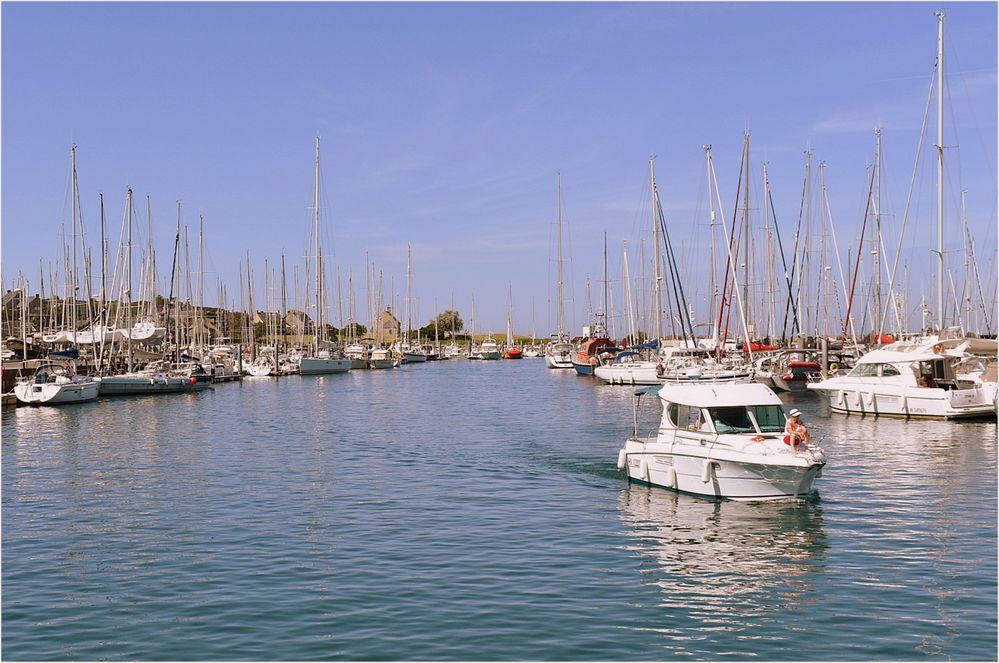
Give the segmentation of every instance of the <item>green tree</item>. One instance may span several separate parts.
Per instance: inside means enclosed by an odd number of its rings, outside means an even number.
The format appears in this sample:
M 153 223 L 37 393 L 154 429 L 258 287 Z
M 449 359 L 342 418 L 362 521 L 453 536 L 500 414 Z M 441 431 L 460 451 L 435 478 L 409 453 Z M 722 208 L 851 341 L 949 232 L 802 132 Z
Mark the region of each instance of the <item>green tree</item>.
M 449 338 L 453 331 L 457 333 L 463 330 L 464 323 L 458 311 L 450 309 L 447 309 L 430 322 L 428 326 L 432 337 L 434 331 L 434 324 L 437 324 L 441 338 Z

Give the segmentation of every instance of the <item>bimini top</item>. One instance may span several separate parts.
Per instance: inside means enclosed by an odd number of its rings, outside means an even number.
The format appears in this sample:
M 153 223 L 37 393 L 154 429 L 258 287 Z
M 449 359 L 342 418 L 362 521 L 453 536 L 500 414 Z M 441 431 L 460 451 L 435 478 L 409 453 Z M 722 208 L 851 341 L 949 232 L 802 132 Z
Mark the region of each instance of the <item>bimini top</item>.
M 659 391 L 659 396 L 665 402 L 701 407 L 720 407 L 766 405 L 782 405 L 782 402 L 770 388 L 760 383 L 753 382 L 749 383 L 716 383 L 700 385 L 683 384 L 679 385 L 663 385 Z

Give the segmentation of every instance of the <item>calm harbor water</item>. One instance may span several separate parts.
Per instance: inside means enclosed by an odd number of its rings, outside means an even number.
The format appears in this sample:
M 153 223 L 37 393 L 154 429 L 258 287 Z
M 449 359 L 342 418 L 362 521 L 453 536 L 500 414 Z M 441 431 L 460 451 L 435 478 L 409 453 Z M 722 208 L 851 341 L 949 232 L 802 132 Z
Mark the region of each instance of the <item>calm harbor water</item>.
M 996 423 L 909 422 L 833 416 L 813 396 L 789 396 L 831 456 L 814 501 L 778 504 L 714 503 L 628 483 L 614 465 L 632 421 L 631 391 L 545 368 L 540 360 L 493 362 L 452 361 L 336 376 L 250 379 L 196 394 L 110 400 L 61 408 L 4 409 L 2 420 L 2 656 L 8 659 L 473 659 L 651 659 L 994 660 L 997 656 L 997 492 Z

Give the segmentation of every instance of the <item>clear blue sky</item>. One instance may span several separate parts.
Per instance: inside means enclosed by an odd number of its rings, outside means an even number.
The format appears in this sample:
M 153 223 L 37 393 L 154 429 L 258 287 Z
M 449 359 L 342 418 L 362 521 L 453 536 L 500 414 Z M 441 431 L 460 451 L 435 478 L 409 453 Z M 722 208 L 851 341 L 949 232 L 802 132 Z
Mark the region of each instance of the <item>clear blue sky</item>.
M 508 282 L 513 284 L 516 330 L 530 334 L 532 300 L 540 336 L 548 331 L 556 170 L 561 170 L 569 243 L 573 328 L 585 323 L 585 275 L 600 279 L 603 230 L 609 233 L 612 278 L 620 280 L 621 240 L 635 248 L 648 231 L 648 157 L 656 155 L 659 186 L 675 242 L 682 242 L 688 297 L 704 310 L 707 210 L 702 144 L 711 143 L 726 208 L 731 212 L 744 130 L 751 130 L 754 198 L 766 160 L 782 230 L 790 237 L 800 204 L 805 148 L 826 164 L 829 196 L 842 250 L 856 245 L 866 194 L 866 168 L 874 159 L 874 126 L 883 126 L 885 150 L 884 212 L 901 219 L 936 50 L 936 9 L 947 11 L 948 130 L 948 170 L 948 248 L 960 249 L 956 191 L 968 188 L 968 212 L 984 270 L 996 267 L 996 3 L 761 3 L 513 4 L 9 3 L 2 4 L 2 157 L 3 275 L 7 289 L 21 269 L 37 288 L 39 259 L 60 260 L 59 225 L 68 221 L 69 148 L 76 143 L 87 240 L 97 244 L 99 190 L 105 194 L 112 235 L 117 238 L 127 184 L 135 187 L 144 226 L 144 196 L 150 194 L 161 281 L 168 279 L 177 199 L 194 238 L 199 212 L 205 216 L 209 302 L 219 275 L 238 304 L 238 266 L 249 250 L 261 291 L 264 258 L 301 263 L 309 234 L 314 135 L 322 135 L 325 215 L 340 272 L 353 268 L 357 298 L 363 303 L 365 251 L 385 275 L 386 300 L 392 274 L 400 308 L 405 289 L 406 243 L 413 244 L 414 288 L 421 322 L 453 301 L 467 319 L 474 294 L 478 331 L 505 329 Z M 924 159 L 903 257 L 911 267 L 909 295 L 933 297 L 929 249 L 933 242 L 933 159 Z

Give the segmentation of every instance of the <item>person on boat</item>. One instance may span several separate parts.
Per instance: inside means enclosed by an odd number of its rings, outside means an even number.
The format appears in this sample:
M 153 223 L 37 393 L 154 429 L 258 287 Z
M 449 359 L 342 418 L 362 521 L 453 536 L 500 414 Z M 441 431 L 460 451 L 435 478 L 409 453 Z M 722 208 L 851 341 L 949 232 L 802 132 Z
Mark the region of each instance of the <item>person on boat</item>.
M 784 441 L 791 446 L 793 452 L 796 452 L 799 444 L 807 444 L 810 436 L 807 426 L 801 422 L 801 411 L 795 408 L 791 410 L 785 428 L 785 436 Z

